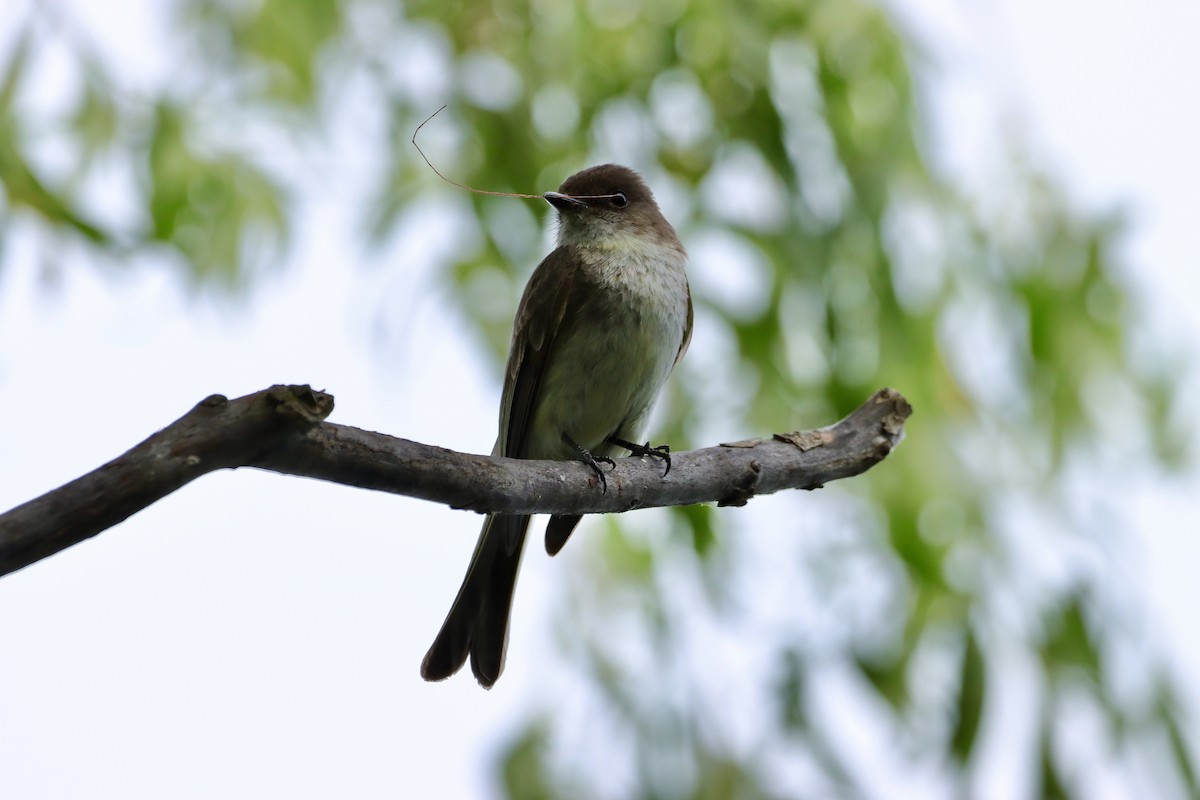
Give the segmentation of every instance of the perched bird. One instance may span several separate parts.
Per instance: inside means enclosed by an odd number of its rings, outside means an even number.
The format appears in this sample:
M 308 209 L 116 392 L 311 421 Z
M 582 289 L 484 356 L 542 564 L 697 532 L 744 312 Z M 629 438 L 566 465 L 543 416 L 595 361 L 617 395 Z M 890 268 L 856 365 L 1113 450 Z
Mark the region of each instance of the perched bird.
M 667 448 L 637 445 L 654 402 L 670 372 L 688 348 L 694 313 L 686 273 L 686 252 L 643 179 L 630 168 L 606 163 L 580 171 L 543 196 L 558 212 L 557 246 L 535 269 L 525 289 L 516 314 L 499 417 L 499 436 L 492 455 L 531 459 L 584 460 L 605 483 L 600 465 L 625 452 L 661 457 L 670 466 Z M 487 516 L 462 584 L 442 628 L 421 664 L 421 677 L 432 682 L 452 676 L 470 656 L 472 671 L 481 685 L 490 689 L 503 670 L 512 597 L 530 516 L 494 514 Z M 581 518 L 577 515 L 552 515 L 546 530 L 546 549 L 552 556 L 560 550 Z

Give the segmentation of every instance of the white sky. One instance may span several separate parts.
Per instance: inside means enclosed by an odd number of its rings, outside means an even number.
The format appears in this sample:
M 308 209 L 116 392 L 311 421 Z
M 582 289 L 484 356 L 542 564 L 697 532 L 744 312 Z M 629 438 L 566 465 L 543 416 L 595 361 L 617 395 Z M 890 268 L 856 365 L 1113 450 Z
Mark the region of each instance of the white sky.
M 584 548 L 569 548 L 552 564 L 534 547 L 524 567 L 505 680 L 484 694 L 467 675 L 433 687 L 420 682 L 416 668 L 458 585 L 479 520 L 431 504 L 248 471 L 207 476 L 94 540 L 0 581 L 0 778 L 5 797 L 487 797 L 489 768 L 531 694 L 547 691 L 538 662 L 546 647 L 542 611 Z M 213 391 L 236 397 L 277 382 L 311 383 L 337 396 L 336 421 L 465 450 L 487 451 L 493 439 L 498 383 L 419 276 L 405 273 L 399 250 L 370 263 L 348 246 L 353 213 L 335 204 L 310 211 L 294 265 L 260 285 L 244 312 L 187 300 L 173 281 L 146 271 L 102 275 L 66 252 L 58 279 L 48 286 L 28 238 L 10 240 L 0 276 L 0 446 L 9 466 L 0 485 L 0 509 L 25 501 L 114 457 Z M 1200 127 L 1193 80 L 1200 74 L 1200 6 L 1188 0 L 1143 3 L 1001 0 L 979 5 L 951 0 L 894 0 L 946 55 L 938 108 L 949 160 L 967 171 L 999 114 L 1023 131 L 1088 207 L 1130 209 L 1129 260 L 1145 278 L 1157 327 L 1179 342 L 1200 345 L 1200 323 L 1187 306 L 1200 292 L 1193 248 Z M 1200 479 L 1173 486 L 1131 485 L 1130 506 L 1144 549 L 1127 576 L 1148 589 L 1162 638 L 1175 648 L 1181 675 L 1200 675 L 1200 632 L 1193 625 Z M 71 3 L 123 58 L 137 59 L 147 38 L 131 3 L 87 4 Z M 382 298 L 418 333 L 400 345 L 379 347 L 372 317 Z M 454 234 L 430 220 L 436 238 Z

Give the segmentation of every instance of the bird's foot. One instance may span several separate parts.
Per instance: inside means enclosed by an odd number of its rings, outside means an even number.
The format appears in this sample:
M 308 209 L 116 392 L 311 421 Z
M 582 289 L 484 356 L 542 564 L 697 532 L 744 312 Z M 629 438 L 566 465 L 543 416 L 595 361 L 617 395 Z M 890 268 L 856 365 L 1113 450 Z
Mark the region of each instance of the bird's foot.
M 629 450 L 632 456 L 660 458 L 665 462 L 664 478 L 669 473 L 671 466 L 670 446 L 666 444 L 653 446 L 647 441 L 643 446 L 610 436 L 607 441 L 612 444 Z
M 565 432 L 562 437 L 564 442 L 574 449 L 581 460 L 593 470 L 601 483 L 603 493 L 607 492 L 607 483 L 605 474 L 599 465 L 605 462 L 611 469 L 615 469 L 615 463 L 611 458 L 604 456 L 596 456 L 572 440 Z

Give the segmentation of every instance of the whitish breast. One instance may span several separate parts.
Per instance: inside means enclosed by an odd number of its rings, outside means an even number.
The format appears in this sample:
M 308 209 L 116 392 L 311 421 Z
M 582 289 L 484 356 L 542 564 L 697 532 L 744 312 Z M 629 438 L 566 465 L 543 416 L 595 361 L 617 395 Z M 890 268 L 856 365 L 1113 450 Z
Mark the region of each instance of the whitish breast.
M 642 436 L 645 418 L 671 370 L 681 342 L 687 314 L 687 289 L 682 254 L 673 249 L 651 247 L 632 250 L 626 257 L 608 257 L 589 265 L 585 277 L 591 285 L 588 299 L 564 325 L 547 366 L 531 428 L 528 455 L 534 458 L 573 458 L 575 454 L 562 440 L 563 432 L 583 448 L 599 455 L 613 451 L 603 444 L 610 434 L 633 440 Z

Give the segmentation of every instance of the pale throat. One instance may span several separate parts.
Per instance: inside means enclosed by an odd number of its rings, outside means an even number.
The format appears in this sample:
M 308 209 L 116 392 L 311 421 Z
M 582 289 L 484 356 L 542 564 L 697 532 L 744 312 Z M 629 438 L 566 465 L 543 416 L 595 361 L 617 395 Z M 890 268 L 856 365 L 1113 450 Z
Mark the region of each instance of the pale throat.
M 661 269 L 661 264 L 677 270 L 682 281 L 686 254 L 678 241 L 637 229 L 597 231 L 564 226 L 560 229 L 559 244 L 563 246 L 575 246 L 581 253 L 593 256 L 588 259 L 600 278 L 623 283 L 636 276 L 628 274 Z

